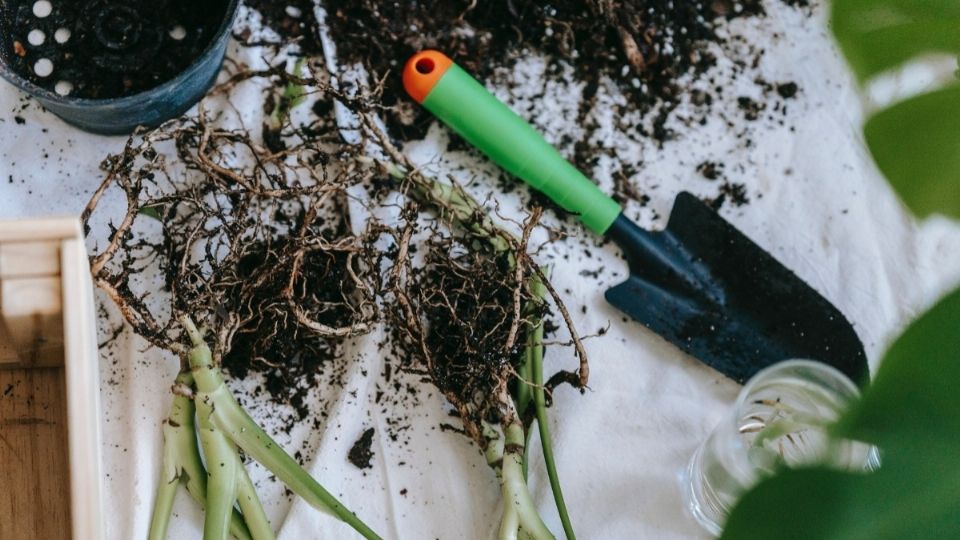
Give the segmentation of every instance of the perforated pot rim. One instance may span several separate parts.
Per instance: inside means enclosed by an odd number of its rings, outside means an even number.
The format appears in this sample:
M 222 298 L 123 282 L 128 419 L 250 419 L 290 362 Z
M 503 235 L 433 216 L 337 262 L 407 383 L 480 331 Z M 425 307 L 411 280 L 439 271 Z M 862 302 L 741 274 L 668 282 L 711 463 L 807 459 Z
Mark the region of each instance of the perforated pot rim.
M 91 98 L 64 96 L 33 83 L 21 76 L 6 61 L 0 61 L 0 77 L 21 90 L 44 101 L 76 107 L 108 107 L 113 108 L 135 104 L 151 94 L 160 94 L 171 90 L 193 75 L 201 65 L 211 60 L 209 57 L 219 45 L 222 38 L 231 30 L 239 8 L 240 0 L 228 0 L 222 21 L 207 45 L 186 68 L 175 76 L 151 88 L 126 96 L 106 98 Z

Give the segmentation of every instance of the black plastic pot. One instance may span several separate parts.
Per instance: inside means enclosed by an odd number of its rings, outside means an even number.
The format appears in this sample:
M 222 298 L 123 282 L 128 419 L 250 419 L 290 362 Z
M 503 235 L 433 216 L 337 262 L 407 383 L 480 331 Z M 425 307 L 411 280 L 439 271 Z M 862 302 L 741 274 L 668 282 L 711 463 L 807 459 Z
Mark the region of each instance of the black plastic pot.
M 198 101 L 214 83 L 222 63 L 240 0 L 200 0 L 196 5 L 208 10 L 207 16 L 216 16 L 218 24 L 210 24 L 206 35 L 196 37 L 195 49 L 201 51 L 192 62 L 187 58 L 179 59 L 186 67 L 172 77 L 135 93 L 118 97 L 95 98 L 64 95 L 38 84 L 37 69 L 29 74 L 33 81 L 24 75 L 23 64 L 34 60 L 28 56 L 32 47 L 22 21 L 38 13 L 62 15 L 57 5 L 62 3 L 72 16 L 84 16 L 86 42 L 73 44 L 75 50 L 66 53 L 54 51 L 65 65 L 82 59 L 86 51 L 96 49 L 96 64 L 92 69 L 101 69 L 111 77 L 124 82 L 128 72 L 137 77 L 146 63 L 157 60 L 156 51 L 168 44 L 167 30 L 147 26 L 154 23 L 135 0 L 40 0 L 43 5 L 37 12 L 37 0 L 0 0 L 0 76 L 35 98 L 47 109 L 68 122 L 86 131 L 103 134 L 131 133 L 138 126 L 153 127 L 186 111 Z M 155 0 L 149 10 L 165 10 L 170 2 L 166 0 Z M 44 33 L 46 46 L 55 46 L 53 31 Z M 137 57 L 126 53 L 133 47 L 140 47 Z

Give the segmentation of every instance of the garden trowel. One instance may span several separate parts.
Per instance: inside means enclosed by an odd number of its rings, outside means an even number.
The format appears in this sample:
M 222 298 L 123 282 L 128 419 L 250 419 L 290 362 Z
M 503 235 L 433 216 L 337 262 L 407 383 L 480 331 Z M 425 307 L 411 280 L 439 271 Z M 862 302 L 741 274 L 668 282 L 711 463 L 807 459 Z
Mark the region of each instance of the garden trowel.
M 403 83 L 410 96 L 499 165 L 580 218 L 589 229 L 614 241 L 622 250 L 630 269 L 629 279 L 605 292 L 605 299 L 681 349 L 740 383 L 768 365 L 787 359 L 815 359 L 833 366 L 861 384 L 868 380 L 868 369 L 862 344 L 844 315 L 801 279 L 694 196 L 682 191 L 677 197 L 665 230 L 645 231 L 623 215 L 618 204 L 572 166 L 529 125 L 444 54 L 434 51 L 421 51 L 409 60 L 403 72 Z

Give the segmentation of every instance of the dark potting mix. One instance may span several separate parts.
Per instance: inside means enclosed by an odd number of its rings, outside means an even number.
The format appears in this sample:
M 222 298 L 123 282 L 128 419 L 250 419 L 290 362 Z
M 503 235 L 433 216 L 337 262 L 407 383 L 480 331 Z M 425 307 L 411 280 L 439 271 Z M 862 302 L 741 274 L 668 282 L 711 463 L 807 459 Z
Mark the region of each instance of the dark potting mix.
M 197 2 L 186 0 L 14 0 L 3 4 L 4 15 L 0 20 L 0 35 L 3 39 L 1 56 L 20 76 L 41 87 L 63 96 L 97 99 L 119 98 L 149 90 L 175 77 L 193 63 L 209 45 L 223 23 L 229 0 L 208 0 Z

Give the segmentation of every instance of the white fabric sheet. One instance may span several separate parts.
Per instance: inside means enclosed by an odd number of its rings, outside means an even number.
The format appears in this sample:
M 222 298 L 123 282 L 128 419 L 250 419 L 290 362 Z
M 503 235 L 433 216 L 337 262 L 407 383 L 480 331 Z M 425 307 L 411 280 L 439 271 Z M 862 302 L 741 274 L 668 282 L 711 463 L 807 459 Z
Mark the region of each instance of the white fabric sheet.
M 793 80 L 801 87 L 783 126 L 754 127 L 753 146 L 746 147 L 724 125 L 723 116 L 736 114 L 735 96 L 758 91 L 750 81 L 737 81 L 703 126 L 674 126 L 680 136 L 659 149 L 649 139 L 630 140 L 614 128 L 616 97 L 606 96 L 597 114 L 602 127 L 591 143 L 614 149 L 623 159 L 643 160 L 634 181 L 652 198 L 646 207 L 629 206 L 628 213 L 644 226 L 662 227 L 676 193 L 683 189 L 710 196 L 717 188 L 695 173 L 696 164 L 709 159 L 744 164 L 727 176 L 747 185 L 750 205 L 724 208 L 722 214 L 835 303 L 854 323 L 874 367 L 885 346 L 907 321 L 960 279 L 960 229 L 943 219 L 913 222 L 875 169 L 861 143 L 861 102 L 818 14 L 813 18 L 775 2 L 767 19 L 734 22 L 735 30 L 767 48 L 758 70 L 770 81 Z M 677 476 L 693 450 L 730 406 L 739 388 L 634 322 L 627 322 L 602 299 L 603 288 L 579 275 L 581 270 L 609 269 L 602 277 L 612 286 L 620 260 L 612 245 L 583 252 L 596 241 L 584 231 L 551 247 L 543 255 L 583 334 L 609 326 L 607 334 L 585 342 L 592 361 L 591 390 L 583 395 L 561 389 L 550 412 L 558 464 L 574 525 L 583 539 L 694 538 L 705 536 L 682 510 Z M 324 399 L 329 417 L 314 431 L 311 418 L 277 440 L 292 451 L 305 446 L 309 471 L 386 538 L 420 539 L 493 538 L 500 513 L 497 482 L 477 449 L 462 436 L 437 428 L 449 420 L 442 399 L 432 392 L 411 415 L 409 436 L 395 443 L 385 436 L 386 415 L 364 398 L 379 381 L 378 332 L 348 346 L 349 371 L 344 388 Z M 177 363 L 124 332 L 101 356 L 105 517 L 109 539 L 144 538 L 161 460 L 161 422 L 167 410 Z M 102 176 L 97 166 L 106 153 L 119 151 L 125 139 L 89 135 L 62 123 L 7 85 L 0 85 L 0 217 L 78 214 Z M 537 74 L 540 61 L 531 58 L 511 74 L 514 84 L 494 88 L 500 96 L 533 115 L 532 120 L 554 140 L 581 132 L 573 120 L 578 87 L 542 83 Z M 351 538 L 350 530 L 285 493 L 259 466 L 252 470 L 280 539 Z M 409 144 L 408 151 L 432 173 L 454 173 L 482 198 L 494 184 L 483 179 L 496 169 L 469 153 L 445 153 L 445 132 L 434 128 L 426 141 Z M 534 451 L 529 484 L 549 528 L 562 533 L 538 452 Z M 181 493 L 169 538 L 200 538 L 202 512 Z M 350 446 L 368 426 L 376 426 L 374 467 L 362 472 L 345 460 Z M 259 420 L 284 412 L 250 394 L 253 381 L 234 383 Z M 254 88 L 235 97 L 253 125 L 262 100 Z M 547 370 L 573 366 L 571 350 L 554 347 L 548 350 Z M 517 216 L 518 199 L 515 195 L 497 197 L 501 214 Z M 605 189 L 610 189 L 612 157 L 592 172 Z M 258 60 L 257 50 L 233 48 L 230 54 L 254 65 Z

